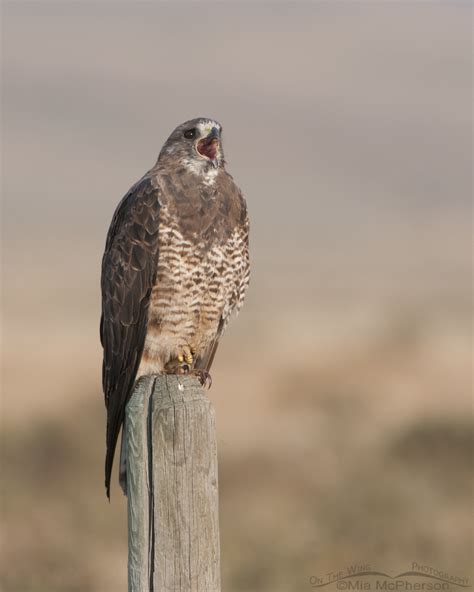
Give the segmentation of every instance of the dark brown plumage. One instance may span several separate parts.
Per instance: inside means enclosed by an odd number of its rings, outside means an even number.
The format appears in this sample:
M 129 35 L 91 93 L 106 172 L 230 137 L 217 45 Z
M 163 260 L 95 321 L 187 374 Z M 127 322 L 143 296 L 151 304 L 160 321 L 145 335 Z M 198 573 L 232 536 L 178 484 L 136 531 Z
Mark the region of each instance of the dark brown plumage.
M 225 170 L 221 141 L 221 126 L 213 120 L 199 118 L 178 126 L 166 142 L 155 165 L 124 197 L 116 210 L 108 233 L 102 265 L 102 301 L 101 340 L 104 351 L 103 384 L 107 414 L 107 449 L 105 473 L 106 493 L 110 496 L 110 480 L 115 448 L 124 417 L 125 407 L 137 379 L 142 375 L 162 373 L 197 373 L 202 379 L 208 375 L 219 341 L 232 313 L 242 306 L 249 279 L 248 220 L 245 200 L 232 178 Z

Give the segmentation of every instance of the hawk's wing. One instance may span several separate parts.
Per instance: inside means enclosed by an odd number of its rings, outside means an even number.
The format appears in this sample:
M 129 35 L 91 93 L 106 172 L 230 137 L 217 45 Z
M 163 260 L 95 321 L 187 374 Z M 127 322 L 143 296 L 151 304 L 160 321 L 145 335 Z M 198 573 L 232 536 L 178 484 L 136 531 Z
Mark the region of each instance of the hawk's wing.
M 149 178 L 143 177 L 122 200 L 116 210 L 108 234 L 102 264 L 101 286 L 102 292 L 102 314 L 100 328 L 101 341 L 103 348 L 103 387 L 107 412 L 107 449 L 105 467 L 105 482 L 107 494 L 110 498 L 110 481 L 114 454 L 119 432 L 124 418 L 125 406 L 131 393 L 143 350 L 146 332 L 150 294 L 155 281 L 158 255 L 158 234 L 160 205 L 158 199 L 158 190 Z

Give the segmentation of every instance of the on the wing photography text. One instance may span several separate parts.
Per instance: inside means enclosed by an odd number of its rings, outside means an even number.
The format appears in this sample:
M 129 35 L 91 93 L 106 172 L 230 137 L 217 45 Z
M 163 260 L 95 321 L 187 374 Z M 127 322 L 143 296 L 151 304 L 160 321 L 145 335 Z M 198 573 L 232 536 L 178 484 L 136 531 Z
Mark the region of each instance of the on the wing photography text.
M 410 569 L 393 575 L 378 569 L 374 569 L 371 564 L 353 564 L 341 570 L 328 572 L 323 575 L 310 575 L 309 584 L 314 588 L 328 587 L 346 591 L 363 591 L 367 590 L 386 591 L 423 591 L 450 590 L 472 587 L 468 578 L 452 574 L 428 565 L 412 562 Z

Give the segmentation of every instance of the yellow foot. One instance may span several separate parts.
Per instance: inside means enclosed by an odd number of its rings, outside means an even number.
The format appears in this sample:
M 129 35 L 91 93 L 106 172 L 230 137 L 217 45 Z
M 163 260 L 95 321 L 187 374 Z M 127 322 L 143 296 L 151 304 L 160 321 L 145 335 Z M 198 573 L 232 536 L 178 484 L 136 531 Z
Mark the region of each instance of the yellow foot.
M 177 358 L 180 363 L 182 364 L 184 363 L 191 368 L 194 362 L 194 350 L 188 345 L 184 345 L 181 352 L 180 353 Z

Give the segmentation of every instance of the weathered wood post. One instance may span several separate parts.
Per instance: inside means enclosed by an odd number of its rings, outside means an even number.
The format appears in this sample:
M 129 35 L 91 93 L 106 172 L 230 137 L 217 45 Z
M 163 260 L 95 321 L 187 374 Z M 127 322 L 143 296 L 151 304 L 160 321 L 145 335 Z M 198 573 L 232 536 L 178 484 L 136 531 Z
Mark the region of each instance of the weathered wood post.
M 195 376 L 145 376 L 140 379 L 127 406 L 125 425 L 125 445 L 127 460 L 128 529 L 129 535 L 128 592 L 220 592 L 220 561 L 218 515 L 217 454 L 214 410 Z

